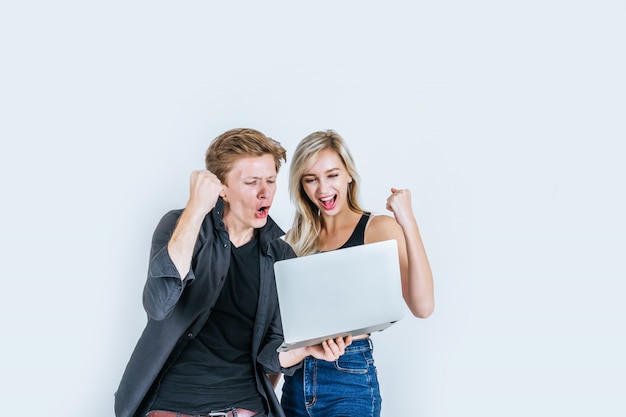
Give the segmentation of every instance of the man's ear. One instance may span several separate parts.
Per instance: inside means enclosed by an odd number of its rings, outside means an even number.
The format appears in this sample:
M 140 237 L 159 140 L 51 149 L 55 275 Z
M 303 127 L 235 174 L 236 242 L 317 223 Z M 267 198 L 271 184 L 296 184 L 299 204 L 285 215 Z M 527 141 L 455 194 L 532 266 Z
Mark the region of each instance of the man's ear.
M 226 192 L 225 188 L 226 188 L 223 184 L 221 188 L 220 194 L 219 194 L 221 198 L 225 201 L 227 201 Z

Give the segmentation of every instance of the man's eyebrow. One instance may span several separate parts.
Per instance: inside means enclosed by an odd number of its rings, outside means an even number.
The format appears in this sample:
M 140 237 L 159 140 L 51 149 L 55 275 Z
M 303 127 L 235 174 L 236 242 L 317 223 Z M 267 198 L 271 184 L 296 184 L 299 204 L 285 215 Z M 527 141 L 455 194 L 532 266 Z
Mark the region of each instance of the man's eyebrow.
M 276 175 L 272 175 L 272 176 L 265 177 L 257 176 L 253 176 L 243 177 L 246 179 L 274 179 L 278 177 Z

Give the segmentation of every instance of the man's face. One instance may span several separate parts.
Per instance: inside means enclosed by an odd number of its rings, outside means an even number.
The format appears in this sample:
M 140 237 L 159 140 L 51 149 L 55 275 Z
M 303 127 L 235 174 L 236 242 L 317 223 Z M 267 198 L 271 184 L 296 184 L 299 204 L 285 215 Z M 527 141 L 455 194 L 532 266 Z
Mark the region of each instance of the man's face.
M 273 156 L 268 154 L 258 157 L 245 157 L 236 161 L 231 170 L 227 175 L 222 196 L 226 204 L 223 218 L 229 234 L 240 233 L 252 228 L 262 228 L 266 223 L 269 212 L 276 190 L 276 183 L 277 173 Z

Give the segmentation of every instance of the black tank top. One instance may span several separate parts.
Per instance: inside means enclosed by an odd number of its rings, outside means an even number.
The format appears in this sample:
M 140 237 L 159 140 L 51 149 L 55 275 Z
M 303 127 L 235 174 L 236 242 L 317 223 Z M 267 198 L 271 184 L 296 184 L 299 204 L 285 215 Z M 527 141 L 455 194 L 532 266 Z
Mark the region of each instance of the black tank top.
M 371 212 L 365 212 L 361 217 L 358 223 L 353 232 L 349 238 L 339 249 L 344 248 L 361 245 L 365 244 L 364 243 L 364 237 L 366 226 L 370 216 Z

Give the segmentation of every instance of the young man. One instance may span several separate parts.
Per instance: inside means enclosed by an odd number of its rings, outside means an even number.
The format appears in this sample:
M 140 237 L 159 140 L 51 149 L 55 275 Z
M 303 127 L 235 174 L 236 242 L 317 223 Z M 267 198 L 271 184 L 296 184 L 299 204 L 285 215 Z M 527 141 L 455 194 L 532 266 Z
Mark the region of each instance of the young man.
M 283 232 L 268 215 L 275 194 L 277 173 L 287 153 L 279 143 L 253 129 L 233 129 L 217 137 L 208 148 L 206 155 L 206 170 L 192 171 L 189 200 L 184 210 L 172 210 L 164 216 L 154 232 L 147 280 L 144 290 L 143 303 L 148 316 L 148 322 L 129 361 L 115 396 L 115 413 L 117 417 L 174 417 L 187 416 L 265 417 L 284 416 L 267 375 L 283 372 L 289 375 L 304 357 L 311 355 L 332 361 L 342 354 L 350 340 L 330 340 L 319 345 L 279 354 L 276 350 L 283 340 L 273 269 L 273 262 L 295 256 L 293 250 L 281 238 Z

